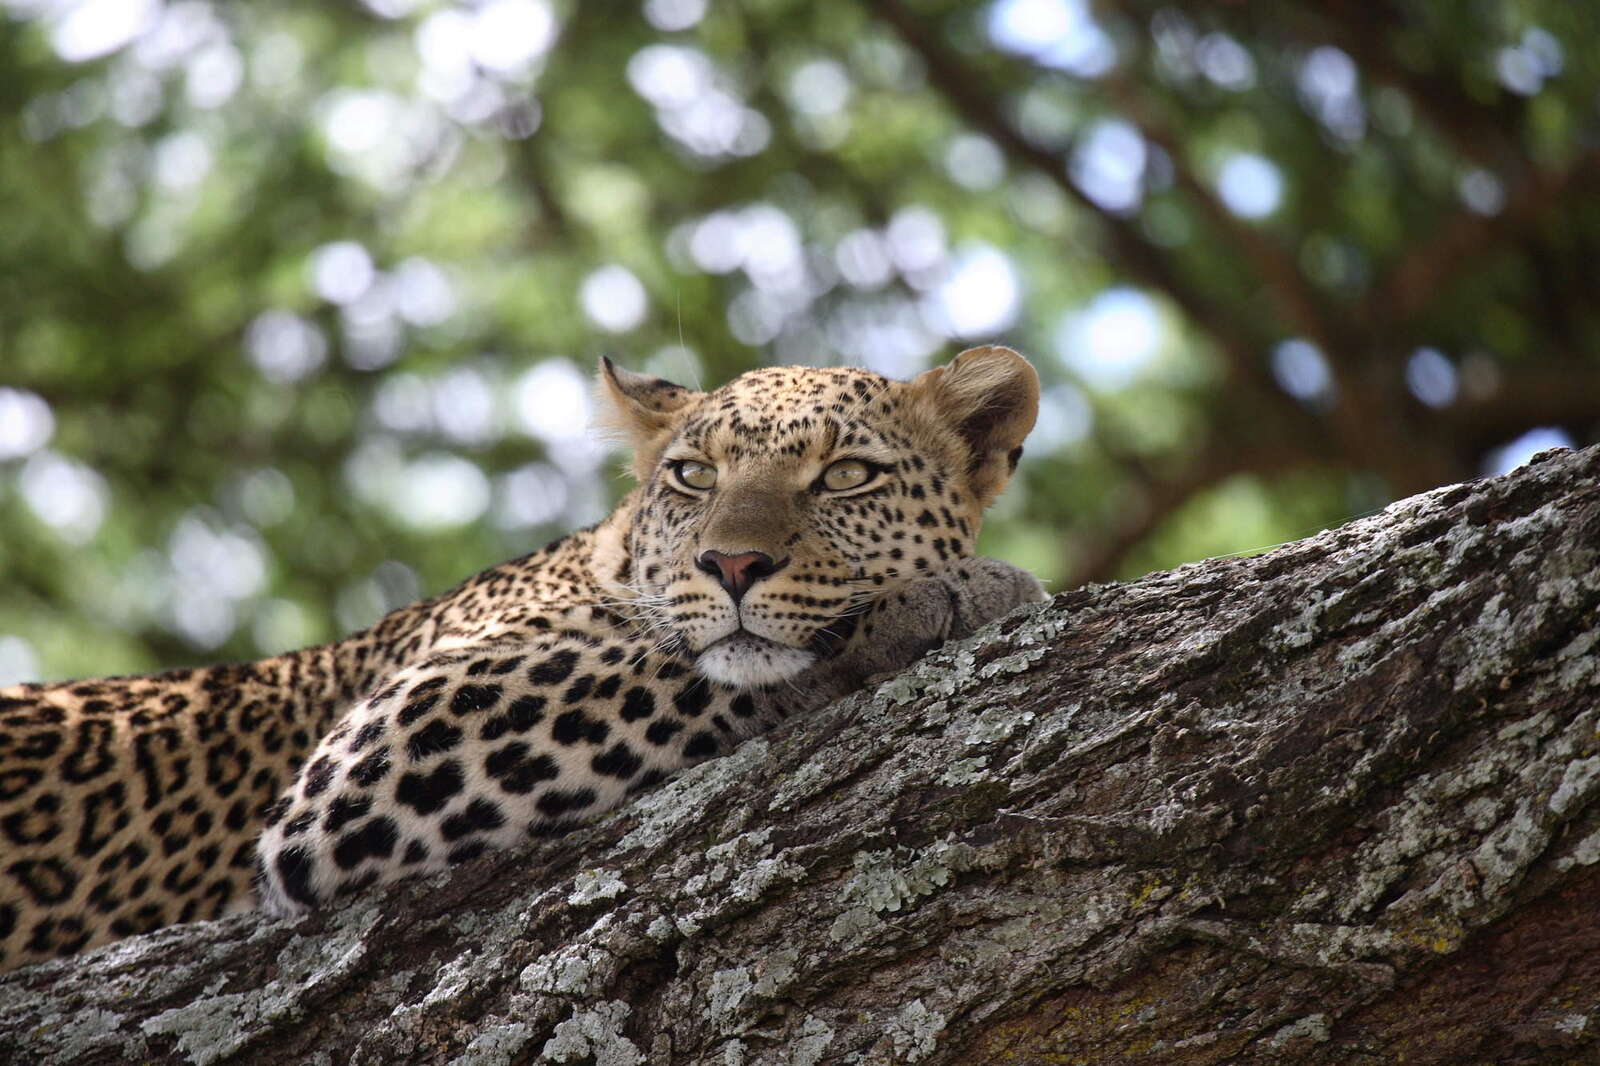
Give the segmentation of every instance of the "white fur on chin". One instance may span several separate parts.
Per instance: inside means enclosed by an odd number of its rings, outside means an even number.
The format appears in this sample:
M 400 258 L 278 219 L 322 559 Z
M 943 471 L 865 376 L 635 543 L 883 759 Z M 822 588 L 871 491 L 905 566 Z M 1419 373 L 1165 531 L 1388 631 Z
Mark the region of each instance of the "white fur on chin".
M 815 661 L 814 654 L 804 650 L 776 644 L 762 639 L 740 634 L 720 641 L 700 654 L 696 664 L 699 672 L 713 681 L 738 688 L 760 687 L 788 679 L 799 673 Z

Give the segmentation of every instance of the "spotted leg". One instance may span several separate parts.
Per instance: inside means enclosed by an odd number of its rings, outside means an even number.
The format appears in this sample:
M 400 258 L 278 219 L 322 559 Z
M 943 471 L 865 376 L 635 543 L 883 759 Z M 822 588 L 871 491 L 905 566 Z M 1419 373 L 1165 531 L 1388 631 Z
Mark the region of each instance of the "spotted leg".
M 680 768 L 729 750 L 765 725 L 753 694 L 712 684 L 690 670 L 686 661 L 661 655 L 643 638 L 566 633 L 523 644 L 484 644 L 435 655 L 397 673 L 383 689 L 355 706 L 321 743 L 270 814 L 258 845 L 258 892 L 263 909 L 276 914 L 298 913 L 363 886 L 445 868 L 490 849 L 565 831 Z

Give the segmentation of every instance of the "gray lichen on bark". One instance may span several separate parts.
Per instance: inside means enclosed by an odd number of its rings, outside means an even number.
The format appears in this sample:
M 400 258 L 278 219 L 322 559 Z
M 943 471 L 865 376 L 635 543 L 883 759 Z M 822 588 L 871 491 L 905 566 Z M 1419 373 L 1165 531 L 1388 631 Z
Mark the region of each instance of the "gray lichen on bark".
M 1600 505 L 1600 450 L 1549 455 L 1509 477 L 1442 489 L 1260 557 L 1202 562 L 1131 583 L 1078 589 L 1017 613 L 878 686 L 683 775 L 590 829 L 284 924 L 243 917 L 168 930 L 0 979 L 0 1057 L 43 1064 L 107 1061 L 767 1064 L 1038 1062 L 1313 1062 L 1579 1061 L 1600 1043 Z

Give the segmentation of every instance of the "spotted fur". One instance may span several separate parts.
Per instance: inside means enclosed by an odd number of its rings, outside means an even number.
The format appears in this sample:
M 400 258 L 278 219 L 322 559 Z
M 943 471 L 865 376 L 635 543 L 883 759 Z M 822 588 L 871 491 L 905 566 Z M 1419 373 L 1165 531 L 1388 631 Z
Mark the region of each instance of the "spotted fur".
M 599 382 L 611 425 L 631 443 L 639 485 L 605 521 L 388 617 L 342 642 L 252 663 L 141 677 L 0 689 L 0 969 L 84 949 L 120 936 L 260 905 L 276 914 L 296 913 L 363 886 L 458 864 L 486 850 L 561 831 L 791 715 L 812 709 L 1039 594 L 1036 581 L 1006 564 L 970 558 L 983 510 L 1008 480 L 1037 409 L 1036 375 L 1009 349 L 982 348 L 903 384 L 860 369 L 777 368 L 754 371 L 706 394 L 605 365 Z

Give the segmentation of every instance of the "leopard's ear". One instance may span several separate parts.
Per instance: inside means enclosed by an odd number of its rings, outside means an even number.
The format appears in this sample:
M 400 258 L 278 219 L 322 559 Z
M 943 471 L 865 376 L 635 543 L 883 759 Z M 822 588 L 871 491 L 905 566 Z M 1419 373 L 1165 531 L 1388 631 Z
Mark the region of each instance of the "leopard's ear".
M 936 425 L 946 426 L 957 435 L 967 454 L 970 486 L 985 507 L 1003 490 L 1021 455 L 1023 440 L 1033 427 L 1038 412 L 1040 389 L 1037 373 L 1023 356 L 1003 346 L 986 346 L 965 350 L 944 366 L 927 371 L 909 382 L 912 399 Z
M 619 367 L 606 357 L 602 357 L 600 371 L 597 377 L 598 409 L 597 426 L 614 435 L 632 450 L 634 475 L 642 482 L 647 479 L 687 409 L 705 395 L 660 378 L 638 373 Z

